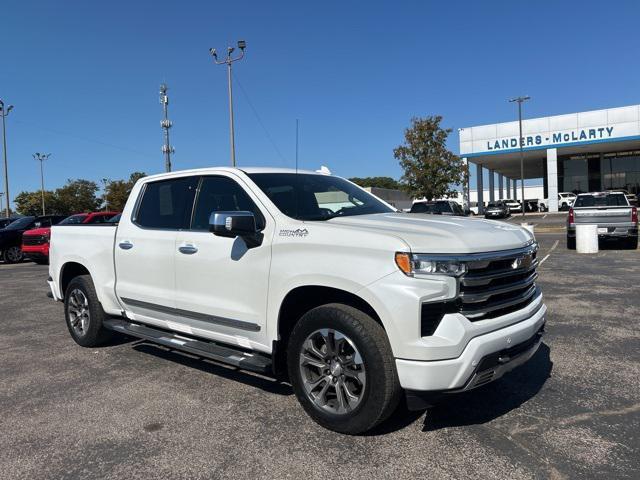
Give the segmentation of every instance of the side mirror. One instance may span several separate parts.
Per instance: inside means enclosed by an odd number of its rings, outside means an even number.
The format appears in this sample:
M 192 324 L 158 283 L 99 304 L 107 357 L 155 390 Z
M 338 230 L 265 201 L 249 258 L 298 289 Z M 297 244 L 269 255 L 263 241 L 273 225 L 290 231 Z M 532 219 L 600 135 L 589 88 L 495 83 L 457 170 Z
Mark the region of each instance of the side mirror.
M 249 248 L 257 247 L 262 243 L 263 235 L 258 231 L 254 214 L 249 211 L 221 211 L 210 214 L 209 224 L 209 228 L 212 233 L 217 236 L 232 238 L 241 237 L 245 242 Z

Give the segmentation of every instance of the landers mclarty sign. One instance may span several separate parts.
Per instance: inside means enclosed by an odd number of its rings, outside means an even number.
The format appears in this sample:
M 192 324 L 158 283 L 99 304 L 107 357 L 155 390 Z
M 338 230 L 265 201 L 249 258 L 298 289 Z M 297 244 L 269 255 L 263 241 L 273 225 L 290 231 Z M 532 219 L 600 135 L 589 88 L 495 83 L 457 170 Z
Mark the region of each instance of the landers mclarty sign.
M 553 132 L 545 135 L 540 134 L 525 136 L 522 137 L 522 146 L 526 148 L 536 146 L 548 145 L 550 146 L 576 142 L 599 140 L 612 138 L 614 131 L 614 126 L 608 127 L 588 128 L 559 132 Z M 518 136 L 486 141 L 486 151 L 497 151 L 509 149 L 518 148 Z

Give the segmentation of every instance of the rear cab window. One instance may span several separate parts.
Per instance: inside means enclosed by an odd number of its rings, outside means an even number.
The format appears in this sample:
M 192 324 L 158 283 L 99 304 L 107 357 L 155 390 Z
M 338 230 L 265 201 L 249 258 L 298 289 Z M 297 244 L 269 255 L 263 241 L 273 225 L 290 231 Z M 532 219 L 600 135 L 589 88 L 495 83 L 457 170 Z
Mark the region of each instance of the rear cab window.
M 604 193 L 600 194 L 593 194 L 579 195 L 576 200 L 574 206 L 575 208 L 588 207 L 606 207 L 629 206 L 628 200 L 624 194 L 620 193 Z
M 199 177 L 181 177 L 160 181 L 146 183 L 143 191 L 142 196 L 133 220 L 135 224 L 143 228 L 177 230 L 189 228 L 193 202 Z

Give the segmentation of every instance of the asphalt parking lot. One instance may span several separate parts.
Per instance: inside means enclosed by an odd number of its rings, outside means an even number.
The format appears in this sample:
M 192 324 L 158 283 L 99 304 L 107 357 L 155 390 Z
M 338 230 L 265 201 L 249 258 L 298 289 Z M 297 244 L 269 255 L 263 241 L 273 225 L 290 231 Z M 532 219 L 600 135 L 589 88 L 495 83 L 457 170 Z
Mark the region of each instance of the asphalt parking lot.
M 71 340 L 63 320 L 62 305 L 45 297 L 47 268 L 30 263 L 0 267 L 0 478 L 71 478 L 434 478 L 515 479 L 524 478 L 638 478 L 640 467 L 640 251 L 606 249 L 595 255 L 581 255 L 565 250 L 564 235 L 540 233 L 540 282 L 549 308 L 545 343 L 531 361 L 491 385 L 456 397 L 425 412 L 412 413 L 401 410 L 369 436 L 347 437 L 320 428 L 303 413 L 287 385 L 137 341 L 125 340 L 100 349 L 82 349 Z

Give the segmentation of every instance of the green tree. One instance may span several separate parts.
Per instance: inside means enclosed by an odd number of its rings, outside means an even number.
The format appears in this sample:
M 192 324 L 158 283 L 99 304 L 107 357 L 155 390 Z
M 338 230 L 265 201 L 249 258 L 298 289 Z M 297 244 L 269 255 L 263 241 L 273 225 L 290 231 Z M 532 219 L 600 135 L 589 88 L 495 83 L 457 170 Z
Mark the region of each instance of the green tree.
M 401 184 L 397 181 L 390 177 L 366 177 L 362 178 L 358 177 L 354 177 L 349 179 L 351 181 L 362 187 L 376 187 L 390 189 L 401 189 Z
M 442 120 L 442 116 L 431 116 L 424 118 L 412 118 L 410 127 L 405 130 L 405 143 L 394 150 L 394 156 L 399 162 L 404 171 L 401 181 L 404 183 L 406 191 L 415 198 L 420 198 L 424 197 L 429 200 L 455 195 L 457 190 L 453 187 L 463 183 L 467 170 L 466 166 L 460 158 L 447 149 L 446 144 L 447 139 L 452 130 L 441 128 L 440 124 Z
M 135 172 L 130 175 L 129 180 L 121 180 L 109 181 L 106 186 L 105 193 L 105 198 L 108 208 L 113 211 L 122 211 L 134 185 L 139 179 L 144 177 L 147 175 L 142 172 Z
M 42 196 L 41 191 L 35 191 L 31 192 L 23 191 L 17 195 L 14 199 L 16 210 L 19 214 L 33 216 L 42 215 Z M 45 213 L 52 214 L 58 213 L 58 202 L 55 192 L 49 191 L 44 191 L 45 201 Z
M 66 184 L 55 191 L 59 211 L 57 213 L 69 215 L 69 214 L 95 211 L 99 208 L 101 201 L 97 196 L 98 186 L 95 182 L 83 179 L 69 179 Z

